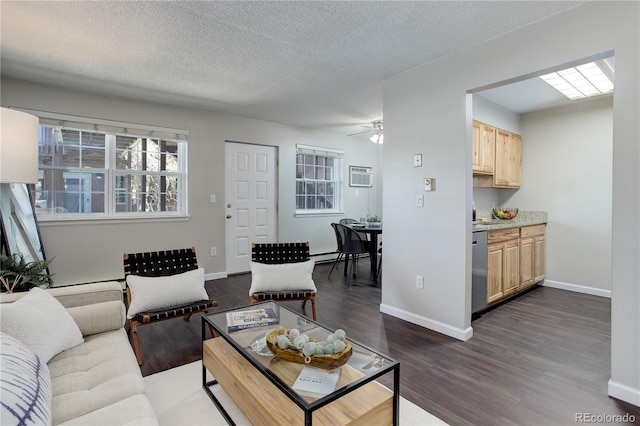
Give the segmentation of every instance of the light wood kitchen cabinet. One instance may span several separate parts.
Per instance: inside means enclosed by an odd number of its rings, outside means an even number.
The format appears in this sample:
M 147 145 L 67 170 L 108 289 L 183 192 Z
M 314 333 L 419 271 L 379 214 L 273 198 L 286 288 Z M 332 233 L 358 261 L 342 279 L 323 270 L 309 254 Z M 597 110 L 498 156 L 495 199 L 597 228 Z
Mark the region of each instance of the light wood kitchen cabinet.
M 490 125 L 473 120 L 473 146 L 472 169 L 474 174 L 481 174 L 492 175 L 494 171 L 495 153 L 495 139 L 496 129 Z
M 532 226 L 522 227 L 520 231 L 520 238 L 521 279 L 520 288 L 524 289 L 543 280 L 546 272 L 546 249 L 545 224 Z
M 519 188 L 521 184 L 522 143 L 522 139 L 519 135 L 508 132 L 501 129 L 497 129 L 495 143 L 495 161 L 493 187 L 514 188 Z
M 473 180 L 474 187 L 513 188 L 521 187 L 522 165 L 522 136 L 474 120 L 472 127 L 473 154 L 472 158 Z
M 520 263 L 519 248 L 520 242 L 518 238 L 517 240 L 512 240 L 504 243 L 504 254 L 503 277 L 503 293 L 504 297 L 510 296 L 518 291 L 520 287 Z
M 489 231 L 487 236 L 488 250 L 487 281 L 487 304 L 492 303 L 517 292 L 520 287 L 520 258 L 519 254 L 520 246 L 520 232 L 519 228 L 510 228 L 506 229 Z
M 503 298 L 502 280 L 503 281 L 502 275 L 504 256 L 504 247 L 502 243 L 497 244 L 488 245 L 487 250 L 488 261 L 487 270 L 487 303 L 489 304 Z

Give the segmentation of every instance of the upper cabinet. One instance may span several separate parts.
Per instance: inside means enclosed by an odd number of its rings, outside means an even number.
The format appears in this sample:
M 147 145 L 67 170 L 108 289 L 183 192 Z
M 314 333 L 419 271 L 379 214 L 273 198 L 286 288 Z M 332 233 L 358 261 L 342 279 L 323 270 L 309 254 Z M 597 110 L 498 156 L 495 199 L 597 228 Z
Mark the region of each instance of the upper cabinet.
M 493 175 L 494 171 L 495 151 L 495 141 L 496 133 L 493 127 L 483 123 L 473 120 L 473 174 L 480 174 Z
M 521 184 L 522 164 L 522 136 L 473 120 L 473 164 L 474 186 L 479 187 L 512 188 L 519 188 Z

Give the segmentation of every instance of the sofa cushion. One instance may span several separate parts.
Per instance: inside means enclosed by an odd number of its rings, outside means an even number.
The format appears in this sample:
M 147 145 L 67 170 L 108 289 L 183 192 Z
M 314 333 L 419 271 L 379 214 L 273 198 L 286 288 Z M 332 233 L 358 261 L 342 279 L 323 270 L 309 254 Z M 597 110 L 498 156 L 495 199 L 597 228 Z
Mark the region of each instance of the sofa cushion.
M 312 277 L 315 261 L 309 260 L 303 262 L 275 264 L 266 264 L 252 261 L 250 266 L 252 277 L 251 286 L 249 291 L 249 295 L 259 292 L 293 290 L 309 290 L 316 291 L 316 287 Z
M 204 268 L 198 268 L 198 269 L 182 273 L 169 276 L 153 277 L 148 277 L 132 275 L 128 275 L 126 279 L 129 288 L 131 292 L 131 303 L 128 309 L 127 318 L 134 318 L 139 313 L 157 309 L 183 305 L 193 302 L 203 300 L 207 300 L 209 297 L 204 286 Z
M 135 395 L 89 413 L 62 423 L 62 425 L 79 425 L 84 426 L 88 425 L 97 426 L 130 425 L 140 426 L 141 425 L 158 425 L 158 420 L 154 410 L 148 398 L 144 395 Z
M 53 387 L 53 424 L 62 423 L 114 404 L 133 395 L 144 394 L 146 390 L 135 356 L 131 348 L 126 331 L 123 328 L 86 337 L 84 343 L 61 353 L 52 359 L 49 364 Z
M 117 301 L 110 301 L 74 307 L 67 308 L 67 310 L 78 326 L 84 336 L 101 333 L 102 332 L 116 330 L 124 326 L 126 319 L 125 307 L 122 299 Z
M 52 383 L 47 366 L 40 358 L 12 336 L 0 332 L 0 370 L 1 374 L 0 387 L 0 420 L 3 425 L 15 424 L 26 425 L 32 425 L 51 424 Z
M 83 342 L 82 335 L 76 323 L 64 307 L 52 296 L 48 292 L 36 287 L 30 290 L 25 296 L 14 302 L 0 304 L 0 330 L 18 339 L 28 348 L 38 354 L 44 363 L 48 363 L 51 358 L 64 350 L 78 345 Z

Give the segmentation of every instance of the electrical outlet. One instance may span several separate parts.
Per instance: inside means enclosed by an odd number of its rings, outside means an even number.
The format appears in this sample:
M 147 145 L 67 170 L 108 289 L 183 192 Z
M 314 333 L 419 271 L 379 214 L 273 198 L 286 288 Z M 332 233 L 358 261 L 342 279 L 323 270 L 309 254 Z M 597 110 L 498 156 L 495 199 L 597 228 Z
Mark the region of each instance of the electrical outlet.
M 425 288 L 424 287 L 424 277 L 419 275 L 417 275 L 416 278 L 416 288 L 421 289 Z
M 217 255 L 217 248 L 215 247 L 211 247 L 211 256 L 213 257 Z

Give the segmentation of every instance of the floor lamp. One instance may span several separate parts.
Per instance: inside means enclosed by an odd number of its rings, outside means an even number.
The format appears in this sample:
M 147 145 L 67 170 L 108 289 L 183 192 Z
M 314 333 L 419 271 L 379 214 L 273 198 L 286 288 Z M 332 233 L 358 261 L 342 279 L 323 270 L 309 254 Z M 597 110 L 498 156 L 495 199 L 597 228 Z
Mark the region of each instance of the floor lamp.
M 14 209 L 12 203 L 13 185 L 34 184 L 38 182 L 38 134 L 39 118 L 32 115 L 12 109 L 2 107 L 0 118 L 0 212 L 1 224 L 0 229 L 2 236 L 0 242 L 7 254 L 11 254 L 10 243 L 13 233 L 11 228 L 15 227 L 25 229 L 24 224 L 15 222 L 11 216 Z M 30 220 L 35 221 L 35 212 L 32 211 Z

